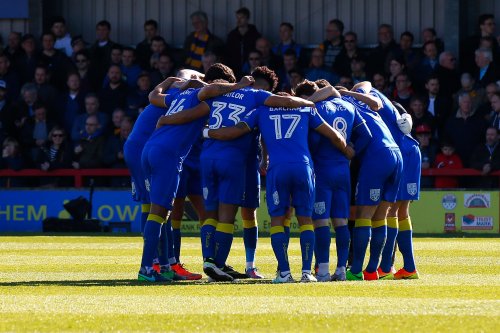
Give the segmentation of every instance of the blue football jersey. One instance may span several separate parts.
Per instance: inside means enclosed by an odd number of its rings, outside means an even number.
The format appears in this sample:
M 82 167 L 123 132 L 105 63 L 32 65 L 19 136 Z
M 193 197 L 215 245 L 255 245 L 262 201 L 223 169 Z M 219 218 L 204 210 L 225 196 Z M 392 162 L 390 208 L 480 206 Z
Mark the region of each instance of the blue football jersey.
M 276 164 L 291 162 L 300 162 L 308 164 L 312 164 L 311 157 L 308 145 L 308 140 L 309 128 L 314 129 L 324 123 L 324 121 L 314 108 L 307 107 L 301 108 L 279 108 L 263 106 L 248 114 L 243 121 L 252 129 L 258 127 L 266 145 L 269 155 L 270 163 L 269 168 Z
M 243 88 L 206 101 L 210 108 L 210 117 L 208 123 L 210 129 L 217 129 L 223 127 L 234 126 L 250 112 L 260 106 L 264 105 L 265 100 L 273 94 L 266 91 L 249 88 Z M 246 160 L 249 146 L 256 136 L 251 133 L 234 140 L 226 141 L 211 139 L 205 140 L 202 152 L 203 158 L 208 158 L 230 160 Z
M 136 121 L 132 130 L 127 139 L 127 141 L 133 142 L 140 145 L 144 145 L 151 135 L 155 129 L 158 120 L 160 116 L 164 115 L 168 108 L 159 107 L 149 104 L 139 115 Z M 170 105 L 175 96 L 180 90 L 177 88 L 170 88 L 166 93 L 165 101 L 165 105 Z
M 158 144 L 167 147 L 170 152 L 176 156 L 183 158 L 185 158 L 193 145 L 199 137 L 202 129 L 207 120 L 206 116 L 185 124 L 179 125 L 165 125 L 153 132 L 147 144 Z M 199 101 L 197 96 L 199 89 L 188 89 L 175 95 L 165 115 L 170 115 L 188 109 L 192 108 L 199 104 Z
M 376 112 L 370 109 L 369 106 L 353 97 L 344 95 L 342 99 L 354 105 L 360 113 L 361 117 L 365 120 L 373 138 L 370 142 L 365 151 L 373 153 L 382 148 L 399 148 L 393 137 L 389 129 L 382 119 L 382 117 Z

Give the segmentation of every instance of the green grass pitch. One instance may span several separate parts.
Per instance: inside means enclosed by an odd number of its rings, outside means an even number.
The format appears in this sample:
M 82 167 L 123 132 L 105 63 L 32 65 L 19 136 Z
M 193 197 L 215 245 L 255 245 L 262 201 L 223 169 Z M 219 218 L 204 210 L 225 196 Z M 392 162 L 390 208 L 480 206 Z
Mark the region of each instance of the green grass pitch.
M 130 331 L 221 332 L 247 331 L 254 332 L 329 332 L 338 331 L 361 332 L 388 332 L 392 331 L 413 332 L 465 332 L 498 331 L 500 326 L 500 238 L 417 238 L 414 244 L 421 279 L 408 281 L 376 281 L 273 285 L 267 281 L 217 284 L 182 282 L 171 285 L 148 285 L 136 281 L 142 246 L 140 237 L 53 237 L 41 236 L 5 237 L 0 237 L 0 331 L 31 332 L 89 332 Z M 276 264 L 268 238 L 261 238 L 257 253 L 257 263 L 260 271 L 270 278 L 274 275 Z M 201 271 L 199 239 L 186 237 L 183 241 L 182 259 L 192 271 Z M 228 262 L 237 269 L 243 269 L 245 257 L 241 238 L 236 238 Z M 297 238 L 291 240 L 290 260 L 295 278 L 300 278 L 300 250 Z M 396 267 L 402 266 L 399 254 Z

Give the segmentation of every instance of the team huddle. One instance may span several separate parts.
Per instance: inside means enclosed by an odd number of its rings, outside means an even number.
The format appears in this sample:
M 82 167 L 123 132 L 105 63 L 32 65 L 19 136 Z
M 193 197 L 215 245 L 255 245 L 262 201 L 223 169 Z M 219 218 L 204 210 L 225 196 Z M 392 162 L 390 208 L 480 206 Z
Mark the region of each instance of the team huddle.
M 260 203 L 260 175 L 266 175 L 266 202 L 271 221 L 271 244 L 278 263 L 275 283 L 293 282 L 288 257 L 291 215 L 294 211 L 300 227 L 300 243 L 302 255 L 301 282 L 392 279 L 417 279 L 418 275 L 414 261 L 409 203 L 419 197 L 421 160 L 417 142 L 410 136 L 411 118 L 401 106 L 392 103 L 368 82 L 358 83 L 350 90 L 340 87 L 332 87 L 326 80 L 304 81 L 297 86 L 294 96 L 270 93 L 276 88 L 278 79 L 275 73 L 266 67 L 258 67 L 248 76 L 237 82 L 231 69 L 217 62 L 202 76 L 187 70 L 159 84 L 150 94 L 150 103 L 139 116 L 124 148 L 125 159 L 132 175 L 132 192 L 134 199 L 142 204 L 141 228 L 144 240 L 142 259 L 138 277 L 140 281 L 159 282 L 202 279 L 202 275 L 189 272 L 180 262 L 181 235 L 180 228 L 186 196 L 191 201 L 200 219 L 203 269 L 210 281 L 230 281 L 246 278 L 263 278 L 254 264 L 258 235 L 256 210 Z M 246 257 L 246 272 L 240 273 L 226 263 L 232 246 L 235 217 L 240 206 Z M 360 164 L 355 193 L 356 215 L 352 236 L 348 228 L 351 194 L 350 161 L 355 155 Z M 334 272 L 329 272 L 331 235 L 330 222 L 336 233 L 337 266 Z M 405 265 L 397 272 L 392 264 L 396 241 Z M 368 243 L 371 247 L 368 265 L 362 269 Z M 346 269 L 351 244 L 352 250 L 350 269 Z

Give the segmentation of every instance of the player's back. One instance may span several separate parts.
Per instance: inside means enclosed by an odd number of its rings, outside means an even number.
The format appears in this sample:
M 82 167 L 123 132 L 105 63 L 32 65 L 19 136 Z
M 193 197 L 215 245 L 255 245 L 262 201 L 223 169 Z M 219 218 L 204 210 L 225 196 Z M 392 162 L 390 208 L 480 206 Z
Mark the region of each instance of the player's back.
M 189 152 L 192 146 L 199 137 L 201 129 L 202 129 L 206 121 L 206 116 L 185 124 L 179 125 L 165 125 L 154 131 L 147 143 L 149 145 L 160 145 L 176 156 L 185 157 Z M 197 96 L 199 89 L 188 89 L 175 95 L 165 115 L 170 115 L 194 107 L 200 103 Z
M 348 143 L 351 139 L 351 135 L 355 120 L 357 117 L 357 121 L 362 121 L 359 116 L 356 117 L 356 111 L 353 105 L 339 98 L 330 98 L 316 103 L 316 108 L 318 113 L 323 119 L 327 123 L 339 132 Z M 327 138 L 312 130 L 309 137 L 309 142 L 312 155 L 315 165 L 323 163 L 330 163 L 330 161 L 343 161 L 347 160 L 344 154 L 332 145 L 331 141 Z
M 243 88 L 206 101 L 210 108 L 210 117 L 208 123 L 210 129 L 217 129 L 223 127 L 234 126 L 251 111 L 264 104 L 264 101 L 272 94 L 266 91 L 249 88 Z M 245 160 L 250 145 L 255 136 L 250 133 L 234 140 L 226 141 L 211 139 L 204 140 L 202 154 L 203 158 L 209 158 L 231 160 Z
M 139 115 L 130 134 L 127 139 L 128 142 L 133 143 L 139 145 L 144 145 L 151 135 L 155 129 L 157 122 L 160 117 L 166 113 L 167 108 L 154 106 L 156 105 L 148 104 L 144 109 Z M 174 97 L 180 90 L 176 88 L 172 88 L 167 91 L 166 102 L 173 100 Z
M 353 97 L 344 95 L 342 99 L 354 105 L 360 113 L 361 117 L 365 120 L 373 138 L 370 143 L 366 149 L 367 154 L 369 152 L 373 153 L 380 149 L 385 148 L 399 148 L 391 133 L 389 129 L 378 113 L 370 109 L 369 106 Z
M 280 108 L 263 106 L 257 109 L 246 117 L 244 121 L 252 128 L 257 125 L 260 130 L 268 151 L 270 163 L 269 168 L 276 164 L 297 162 L 311 164 L 311 157 L 308 145 L 308 140 L 309 128 L 314 129 L 323 123 L 322 119 L 317 113 L 315 109 L 309 107 L 297 108 Z

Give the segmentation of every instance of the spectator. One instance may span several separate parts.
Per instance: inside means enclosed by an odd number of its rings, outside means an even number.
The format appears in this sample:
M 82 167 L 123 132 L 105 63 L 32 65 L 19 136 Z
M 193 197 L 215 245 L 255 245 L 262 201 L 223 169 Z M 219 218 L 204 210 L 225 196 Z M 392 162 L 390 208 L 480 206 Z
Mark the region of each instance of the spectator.
M 115 65 L 111 65 L 108 70 L 107 78 L 107 82 L 104 87 L 100 90 L 99 94 L 99 98 L 101 109 L 101 111 L 109 115 L 113 112 L 114 109 L 119 107 L 124 109 L 126 106 L 126 101 L 128 90 L 126 83 L 122 79 L 122 72 L 120 66 Z
M 49 112 L 49 116 L 52 120 L 56 116 L 54 112 L 58 91 L 53 85 L 49 83 L 49 78 L 50 76 L 46 67 L 42 65 L 40 65 L 35 68 L 34 82 L 38 90 L 38 97 L 41 102 L 47 106 Z
M 292 68 L 288 73 L 290 81 L 290 85 L 289 90 L 283 90 L 286 92 L 293 95 L 297 86 L 302 82 L 304 81 L 304 74 L 301 69 L 296 68 Z
M 352 78 L 349 76 L 341 76 L 339 80 L 338 85 L 344 87 L 349 90 L 350 90 L 353 88 L 354 84 Z
M 321 43 L 319 47 L 324 53 L 324 62 L 325 66 L 333 70 L 334 70 L 334 65 L 337 59 L 337 58 L 344 49 L 344 38 L 343 33 L 344 29 L 344 25 L 342 21 L 338 19 L 334 19 L 328 22 L 326 29 L 326 40 Z
M 477 86 L 473 77 L 468 73 L 463 73 L 460 78 L 460 82 L 461 88 L 457 91 L 453 97 L 453 109 L 457 108 L 459 103 L 458 98 L 461 95 L 465 93 L 471 97 L 472 104 L 472 108 L 475 112 L 480 105 L 482 104 L 485 99 L 485 95 L 484 91 Z
M 422 49 L 424 55 L 418 64 L 415 69 L 414 85 L 414 89 L 417 89 L 418 91 L 422 91 L 426 80 L 430 76 L 436 72 L 438 65 L 438 53 L 436 44 L 432 40 L 424 44 Z
M 81 83 L 81 89 L 84 93 L 91 92 L 95 92 L 99 90 L 102 85 L 102 81 L 98 83 L 98 78 L 95 72 L 90 70 L 91 66 L 89 55 L 87 51 L 78 51 L 74 56 L 76 68 L 80 77 Z
M 34 75 L 35 69 L 39 62 L 39 55 L 36 48 L 36 41 L 34 36 L 30 34 L 25 34 L 22 38 L 21 45 L 23 52 L 15 60 L 17 70 L 18 78 L 21 84 L 31 81 Z
M 425 105 L 427 105 L 427 110 L 434 118 L 438 133 L 438 137 L 441 137 L 443 134 L 444 126 L 446 121 L 452 112 L 452 103 L 451 99 L 447 97 L 440 94 L 440 83 L 438 77 L 432 74 L 427 80 L 425 84 L 426 96 Z
M 121 70 L 127 84 L 131 89 L 137 87 L 137 80 L 142 71 L 141 67 L 134 62 L 136 58 L 134 49 L 129 47 L 124 47 L 122 55 L 122 61 Z
M 494 127 L 498 130 L 500 130 L 500 92 L 495 92 L 491 98 L 491 106 L 494 113 L 491 118 L 490 126 Z
M 422 169 L 428 169 L 432 167 L 434 163 L 436 155 L 437 148 L 432 138 L 432 130 L 430 126 L 424 123 L 416 127 L 415 135 L 419 143 L 419 147 L 421 154 Z M 434 188 L 434 178 L 430 176 L 421 176 L 421 188 Z
M 44 171 L 49 171 L 59 169 L 71 168 L 71 163 L 73 159 L 71 146 L 67 141 L 64 129 L 55 125 L 49 133 L 47 142 L 37 150 L 35 162 L 36 167 Z M 71 180 L 66 179 L 59 177 L 42 177 L 40 180 L 40 185 L 45 187 L 68 186 Z
M 403 72 L 396 75 L 396 86 L 393 92 L 393 99 L 402 105 L 406 110 L 409 106 L 409 103 L 411 98 L 414 94 L 412 87 L 412 83 L 407 73 Z
M 271 43 L 266 38 L 262 37 L 257 40 L 255 45 L 255 49 L 261 53 L 261 59 L 262 65 L 274 70 L 277 70 L 282 67 L 282 59 L 278 56 L 273 53 Z
M 406 71 L 406 64 L 403 57 L 401 56 L 391 56 L 389 62 L 389 80 L 388 84 L 390 89 L 395 89 L 396 87 L 396 76 L 401 73 L 405 71 Z
M 101 83 L 110 65 L 111 52 L 116 43 L 110 40 L 111 25 L 107 20 L 102 20 L 96 24 L 96 40 L 90 48 L 90 61 L 92 65 L 91 71 L 94 71 L 98 81 Z
M 465 166 L 468 167 L 469 158 L 476 146 L 483 142 L 484 142 L 484 135 L 487 125 L 485 119 L 475 114 L 472 108 L 472 100 L 468 93 L 462 93 L 459 97 L 459 108 L 454 116 L 453 114 L 447 121 L 445 125 L 445 139 L 451 139 L 455 146 L 457 152 Z
M 72 55 L 71 58 L 74 61 L 75 54 L 81 51 L 82 51 L 86 50 L 87 46 L 87 44 L 84 40 L 82 35 L 78 35 L 71 38 Z
M 324 63 L 325 56 L 323 50 L 319 48 L 312 50 L 311 59 L 308 69 L 306 71 L 305 78 L 311 81 L 315 81 L 319 79 L 326 79 L 332 86 L 338 83 L 339 77 L 332 72 L 331 67 L 327 67 Z
M 434 163 L 434 168 L 445 169 L 459 169 L 463 168 L 462 161 L 459 155 L 455 153 L 455 149 L 453 145 L 449 142 L 444 141 L 441 145 L 440 150 L 441 150 L 436 156 Z M 457 188 L 459 185 L 457 176 L 435 176 L 434 188 Z
M 66 133 L 71 133 L 72 128 L 74 123 L 77 116 L 83 114 L 85 111 L 84 100 L 85 92 L 81 90 L 81 81 L 79 75 L 76 73 L 69 73 L 67 81 L 67 89 L 58 99 L 58 104 L 57 108 L 58 114 L 58 122 L 63 125 Z
M 434 137 L 436 134 L 436 123 L 435 118 L 426 108 L 425 98 L 421 96 L 417 95 L 411 98 L 410 103 L 409 112 L 412 117 L 413 123 L 413 127 L 412 134 L 418 134 L 416 130 L 420 128 L 421 132 L 427 132 L 427 129 Z M 426 128 L 422 128 L 423 124 Z
M 202 56 L 202 61 L 203 73 L 206 73 L 211 66 L 218 62 L 220 62 L 220 60 L 214 52 L 210 51 L 206 51 Z
M 103 163 L 107 168 L 120 169 L 127 168 L 124 158 L 123 148 L 124 144 L 128 137 L 131 131 L 133 126 L 133 122 L 130 117 L 124 117 L 122 120 L 118 129 L 118 134 L 110 136 L 106 142 L 104 148 Z M 112 177 L 110 185 L 113 187 L 130 187 L 130 177 Z
M 109 132 L 111 137 L 112 136 L 119 136 L 120 132 L 121 124 L 126 115 L 124 110 L 120 108 L 118 108 L 113 111 L 111 119 L 111 129 Z
M 137 44 L 136 49 L 136 54 L 138 62 L 141 67 L 145 69 L 149 69 L 149 63 L 152 53 L 153 53 L 151 49 L 152 39 L 158 35 L 158 22 L 154 20 L 150 19 L 144 23 L 144 32 L 145 36 L 144 40 Z
M 413 48 L 414 39 L 414 35 L 408 31 L 404 31 L 400 36 L 399 52 L 397 54 L 402 56 L 409 72 L 413 74 L 416 67 L 420 61 L 421 56 L 419 52 Z
M 291 91 L 291 80 L 289 72 L 293 69 L 297 68 L 298 64 L 298 60 L 296 52 L 292 49 L 287 49 L 283 55 L 283 68 L 278 72 L 279 82 L 279 91 Z
M 48 120 L 46 106 L 38 102 L 33 105 L 34 114 L 26 119 L 20 129 L 20 142 L 23 149 L 22 151 L 25 155 L 27 160 L 34 161 L 36 158 L 37 150 L 46 143 L 50 130 L 55 126 L 52 122 Z
M 440 90 L 443 95 L 449 98 L 460 89 L 460 78 L 459 74 L 457 70 L 457 66 L 456 57 L 452 53 L 448 51 L 443 51 L 439 56 L 439 64 L 436 70 L 436 74 L 439 80 L 440 84 Z
M 25 162 L 21 154 L 19 142 L 15 138 L 7 137 L 2 144 L 2 155 L 0 159 L 0 169 L 22 170 L 25 166 Z M 22 178 L 18 177 L 7 177 L 3 178 L 0 178 L 0 187 L 17 187 L 24 186 L 25 182 Z
M 25 83 L 21 89 L 21 101 L 16 104 L 13 115 L 13 120 L 15 127 L 16 132 L 15 137 L 18 138 L 19 133 L 19 129 L 22 128 L 26 120 L 30 117 L 34 115 L 34 111 L 33 106 L 38 100 L 38 96 L 37 89 L 36 85 L 32 83 Z
M 6 54 L 0 53 L 0 79 L 6 83 L 7 95 L 7 99 L 15 103 L 19 95 L 20 81 L 18 75 L 10 68 L 11 64 L 9 59 Z
M 105 140 L 100 129 L 101 127 L 98 118 L 95 114 L 90 116 L 86 119 L 85 126 L 85 130 L 81 135 L 74 149 L 74 155 L 75 161 L 72 162 L 73 168 L 77 169 L 94 168 L 98 168 L 102 166 L 103 149 Z
M 9 34 L 7 41 L 7 45 L 2 52 L 7 55 L 11 63 L 14 70 L 18 73 L 21 68 L 17 66 L 19 57 L 21 57 L 23 53 L 23 50 L 21 46 L 22 35 L 20 32 L 16 32 L 12 31 Z
M 156 36 L 152 38 L 151 43 L 151 56 L 159 58 L 160 54 L 168 53 L 169 49 L 169 47 L 164 38 L 160 36 Z
M 500 158 L 499 137 L 497 128 L 493 127 L 488 127 L 486 131 L 485 142 L 484 144 L 479 144 L 475 149 L 470 159 L 470 166 L 475 169 L 480 170 L 483 177 L 481 177 L 476 185 L 480 188 L 498 188 L 498 176 L 488 176 L 490 173 L 495 171 L 500 170 Z
M 489 122 L 487 123 L 491 123 L 495 115 L 495 112 L 493 106 L 492 100 L 495 95 L 496 92 L 500 92 L 500 86 L 495 83 L 491 83 L 486 86 L 485 91 L 486 97 L 486 101 L 479 106 L 476 112 L 482 117 L 483 117 Z
M 343 41 L 343 46 L 339 54 L 335 58 L 333 65 L 333 71 L 337 74 L 346 75 L 351 76 L 351 60 L 356 57 L 357 58 L 366 58 L 362 51 L 358 48 L 357 41 L 357 33 L 350 31 L 346 32 Z
M 14 129 L 13 110 L 12 112 L 11 104 L 6 98 L 7 93 L 6 84 L 4 80 L 0 80 L 0 142 L 4 142 L 3 141 L 5 137 L 13 135 Z
M 40 58 L 40 63 L 47 67 L 51 74 L 51 82 L 56 88 L 61 90 L 64 89 L 65 81 L 67 73 L 71 69 L 71 64 L 68 57 L 60 51 L 54 48 L 56 38 L 52 32 L 47 32 L 42 34 L 41 40 L 42 42 L 42 52 Z
M 165 53 L 162 53 L 159 58 L 157 65 L 157 69 L 151 72 L 150 75 L 151 85 L 154 87 L 165 80 L 167 78 L 171 76 L 175 76 L 176 69 L 175 68 L 175 64 L 171 56 Z
M 107 127 L 109 121 L 109 117 L 106 113 L 99 112 L 99 101 L 97 95 L 93 93 L 88 93 L 85 98 L 85 113 L 77 116 L 73 124 L 71 133 L 71 137 L 72 141 L 76 144 L 85 133 L 85 129 L 86 119 L 90 116 L 95 115 L 98 117 L 100 126 L 97 130 L 101 132 Z
M 500 68 L 493 61 L 493 55 L 491 49 L 484 48 L 480 48 L 475 51 L 475 64 L 477 65 L 476 72 L 475 80 L 480 87 L 486 87 L 489 83 L 493 83 L 500 80 Z
M 250 12 L 248 8 L 242 7 L 236 11 L 236 28 L 230 31 L 227 37 L 226 49 L 227 59 L 227 65 L 232 68 L 237 77 L 241 76 L 243 66 L 250 53 L 255 47 L 255 43 L 261 36 L 254 24 L 249 24 Z
M 495 29 L 495 18 L 493 14 L 481 14 L 478 19 L 478 26 L 479 30 L 478 34 L 471 36 L 464 40 L 460 44 L 460 55 L 461 65 L 462 71 L 466 72 L 473 73 L 475 69 L 475 55 L 474 51 L 480 46 L 480 41 L 481 37 L 492 37 L 496 42 Z M 492 53 L 496 55 L 499 51 L 499 47 L 498 42 L 492 44 Z
M 296 43 L 293 38 L 293 34 L 294 28 L 292 24 L 288 22 L 284 22 L 280 24 L 279 35 L 280 42 L 272 48 L 272 52 L 279 57 L 281 57 L 283 60 L 287 50 L 293 50 L 298 60 L 302 59 L 302 46 Z
M 137 88 L 129 91 L 127 98 L 127 114 L 133 118 L 137 117 L 140 112 L 149 104 L 148 96 L 152 89 L 151 82 L 149 75 L 145 71 L 138 76 L 137 82 Z
M 422 30 L 422 43 L 426 44 L 425 43 L 430 41 L 434 42 L 437 48 L 438 53 L 440 53 L 444 51 L 444 44 L 443 40 L 437 37 L 437 33 L 435 29 L 430 27 Z
M 262 60 L 262 56 L 261 52 L 257 50 L 250 51 L 250 52 L 247 60 L 243 66 L 242 71 L 243 75 L 249 75 L 253 72 L 255 68 L 262 66 L 263 66 Z
M 73 53 L 73 49 L 71 43 L 71 37 L 66 28 L 66 22 L 64 18 L 60 16 L 52 18 L 51 31 L 56 38 L 54 48 L 66 54 L 67 57 L 71 57 Z
M 191 22 L 194 30 L 191 34 L 186 37 L 184 44 L 184 49 L 186 56 L 185 65 L 190 68 L 197 70 L 201 70 L 203 68 L 201 59 L 203 54 L 207 51 L 210 51 L 219 56 L 223 54 L 224 45 L 221 39 L 211 33 L 208 29 L 208 18 L 206 13 L 202 11 L 196 11 L 190 15 Z
M 377 47 L 370 52 L 368 59 L 368 65 L 367 69 L 369 73 L 373 73 L 382 69 L 387 72 L 387 64 L 389 55 L 398 52 L 398 46 L 395 41 L 393 35 L 393 29 L 391 25 L 387 24 L 381 24 L 378 29 L 378 43 Z
M 377 72 L 373 74 L 372 81 L 372 85 L 386 96 L 391 99 L 392 92 L 391 88 L 388 85 L 388 80 L 384 74 L 385 73 L 379 72 Z
M 121 66 L 122 62 L 122 58 L 123 50 L 122 46 L 118 44 L 116 44 L 111 47 L 110 59 L 109 60 L 110 65 L 116 65 Z
M 364 59 L 360 57 L 360 58 L 355 57 L 351 59 L 351 75 L 354 84 L 368 80 L 367 75 L 365 69 L 366 63 Z

